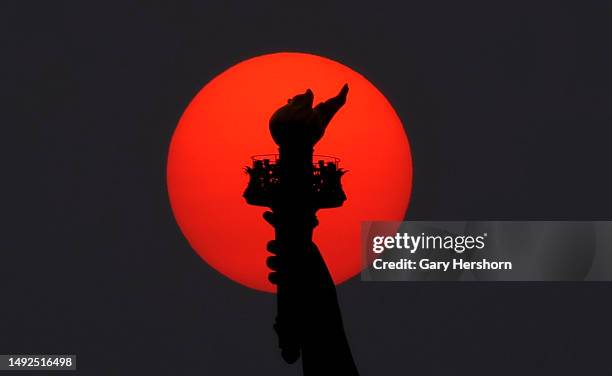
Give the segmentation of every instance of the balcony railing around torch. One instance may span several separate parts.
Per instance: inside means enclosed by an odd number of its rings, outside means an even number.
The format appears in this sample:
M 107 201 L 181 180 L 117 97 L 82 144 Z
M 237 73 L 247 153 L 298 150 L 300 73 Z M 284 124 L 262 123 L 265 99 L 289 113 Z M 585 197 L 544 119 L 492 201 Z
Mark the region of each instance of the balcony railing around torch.
M 314 154 L 313 157 L 313 166 L 318 167 L 321 161 L 325 164 L 330 163 L 334 163 L 339 168 L 340 159 L 336 157 L 327 155 L 322 155 Z M 258 161 L 262 161 L 263 164 L 266 161 L 271 164 L 276 164 L 279 158 L 279 154 L 260 154 L 251 156 L 252 162 Z
M 249 204 L 258 206 L 273 207 L 275 203 L 275 198 L 279 197 L 279 189 L 281 181 L 278 171 L 278 154 L 263 154 L 251 156 L 252 165 L 245 168 L 246 171 L 250 178 L 246 191 L 243 193 L 245 198 Z M 340 159 L 332 156 L 324 155 L 313 155 L 313 162 L 312 191 L 314 202 L 320 208 L 331 208 L 341 206 L 346 199 L 341 183 L 341 177 L 347 172 L 339 167 Z

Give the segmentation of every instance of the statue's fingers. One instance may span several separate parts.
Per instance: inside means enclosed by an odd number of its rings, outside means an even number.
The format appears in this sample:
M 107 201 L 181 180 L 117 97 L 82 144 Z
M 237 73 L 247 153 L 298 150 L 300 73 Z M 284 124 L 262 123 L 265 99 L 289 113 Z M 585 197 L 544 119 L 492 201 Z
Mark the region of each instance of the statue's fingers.
M 280 269 L 281 263 L 280 258 L 277 256 L 271 256 L 266 259 L 266 265 L 272 270 L 277 271 Z
M 283 283 L 286 279 L 286 277 L 284 273 L 275 271 L 268 274 L 268 280 L 273 284 L 277 285 Z
M 275 226 L 277 222 L 277 216 L 271 211 L 265 211 L 263 215 L 264 220 L 270 224 L 270 225 Z
M 268 280 L 273 284 L 278 285 L 280 281 L 280 277 L 278 272 L 272 272 L 268 274 Z
M 270 240 L 267 245 L 267 249 L 269 252 L 274 254 L 277 255 L 279 254 L 280 248 L 277 241 L 275 240 Z

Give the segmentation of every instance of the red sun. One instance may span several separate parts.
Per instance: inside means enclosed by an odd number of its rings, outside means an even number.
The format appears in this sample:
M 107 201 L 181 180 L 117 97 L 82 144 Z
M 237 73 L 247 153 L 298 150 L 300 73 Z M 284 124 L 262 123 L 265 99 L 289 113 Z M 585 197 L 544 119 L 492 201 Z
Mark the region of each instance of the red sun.
M 337 94 L 344 83 L 348 83 L 350 88 L 346 104 L 332 120 L 323 138 L 315 147 L 315 153 L 340 157 L 340 167 L 349 171 L 343 178 L 343 186 L 348 199 L 341 208 L 319 210 L 318 215 L 320 225 L 315 229 L 314 240 L 318 245 L 335 282 L 340 283 L 359 273 L 361 268 L 360 222 L 370 220 L 400 221 L 404 218 L 412 187 L 412 162 L 409 144 L 402 123 L 389 102 L 379 90 L 363 76 L 342 64 L 316 55 L 300 53 L 275 53 L 257 57 L 238 63 L 217 76 L 200 90 L 184 112 L 173 135 L 169 150 L 167 169 L 167 182 L 171 206 L 179 226 L 192 247 L 210 266 L 236 282 L 257 290 L 275 292 L 275 287 L 267 281 L 268 270 L 264 262 L 269 255 L 265 249 L 267 241 L 274 239 L 274 230 L 261 218 L 265 208 L 249 206 L 242 196 L 249 180 L 243 168 L 250 164 L 250 157 L 257 154 L 276 153 L 277 149 L 268 131 L 268 120 L 275 110 L 286 103 L 287 99 L 310 88 L 315 94 L 315 104 Z

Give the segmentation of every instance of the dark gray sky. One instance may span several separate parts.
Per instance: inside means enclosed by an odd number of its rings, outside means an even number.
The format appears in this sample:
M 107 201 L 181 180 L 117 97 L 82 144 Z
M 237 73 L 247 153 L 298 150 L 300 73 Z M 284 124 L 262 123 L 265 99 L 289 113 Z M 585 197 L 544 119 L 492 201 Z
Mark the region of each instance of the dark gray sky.
M 364 74 L 388 97 L 406 126 L 414 156 L 414 191 L 407 217 L 425 219 L 612 219 L 609 136 L 612 117 L 612 50 L 610 46 L 612 6 L 606 1 L 520 1 L 289 2 L 59 2 L 4 2 L 0 3 L 3 148 L 3 229 L 0 256 L 0 353 L 77 353 L 81 375 L 298 375 L 299 367 L 282 364 L 271 327 L 275 312 L 274 297 L 239 286 L 211 270 L 189 247 L 172 219 L 165 188 L 165 159 L 170 136 L 182 111 L 200 88 L 222 70 L 245 58 L 273 51 L 308 51 L 338 60 Z M 366 283 L 353 279 L 338 289 L 349 339 L 362 375 L 592 375 L 612 373 L 607 346 L 612 335 L 609 283 Z

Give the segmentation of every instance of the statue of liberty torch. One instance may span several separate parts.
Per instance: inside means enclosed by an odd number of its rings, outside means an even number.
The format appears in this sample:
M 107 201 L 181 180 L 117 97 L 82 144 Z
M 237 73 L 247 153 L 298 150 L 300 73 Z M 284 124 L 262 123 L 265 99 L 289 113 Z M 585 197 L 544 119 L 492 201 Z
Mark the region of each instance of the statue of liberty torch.
M 332 157 L 314 155 L 315 144 L 322 138 L 330 121 L 346 102 L 349 85 L 344 85 L 336 96 L 313 107 L 314 94 L 310 89 L 290 99 L 272 115 L 269 124 L 270 132 L 279 149 L 278 155 L 253 156 L 253 164 L 246 169 L 251 178 L 244 195 L 248 204 L 267 207 L 272 210 L 264 213 L 264 219 L 275 228 L 275 239 L 268 243 L 268 250 L 273 254 L 266 262 L 272 271 L 269 275 L 269 281 L 277 286 L 277 315 L 274 327 L 277 333 L 283 359 L 292 364 L 302 355 L 304 373 L 309 375 L 329 374 L 333 369 L 343 375 L 358 375 L 345 335 L 334 283 L 317 247 L 312 241 L 313 231 L 318 224 L 316 213 L 319 209 L 341 207 L 346 198 L 341 185 L 341 178 L 345 171 L 339 168 L 339 159 Z

